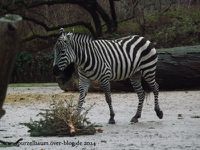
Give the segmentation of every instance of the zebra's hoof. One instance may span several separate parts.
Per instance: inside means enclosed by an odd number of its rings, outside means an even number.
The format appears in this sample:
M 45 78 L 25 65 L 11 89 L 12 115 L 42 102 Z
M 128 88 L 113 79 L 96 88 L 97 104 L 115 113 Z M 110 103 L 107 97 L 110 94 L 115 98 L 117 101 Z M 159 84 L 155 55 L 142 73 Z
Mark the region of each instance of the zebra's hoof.
M 134 117 L 133 117 L 130 122 L 133 123 L 137 123 L 138 122 L 138 118 Z
M 156 113 L 159 119 L 162 119 L 163 117 L 163 112 L 161 110 L 157 110 Z
M 110 119 L 108 123 L 111 124 L 115 124 L 115 120 L 114 119 Z

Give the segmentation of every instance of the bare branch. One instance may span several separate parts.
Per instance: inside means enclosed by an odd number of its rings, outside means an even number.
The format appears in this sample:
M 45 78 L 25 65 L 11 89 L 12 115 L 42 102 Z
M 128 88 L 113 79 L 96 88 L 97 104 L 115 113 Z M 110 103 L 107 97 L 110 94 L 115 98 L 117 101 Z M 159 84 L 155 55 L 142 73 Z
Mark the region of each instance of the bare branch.
M 96 30 L 96 34 L 91 24 L 82 22 L 74 23 L 74 25 L 81 25 L 88 29 L 93 35 L 97 35 L 98 36 L 102 34 L 102 29 L 100 16 L 106 24 L 107 28 L 107 31 L 112 31 L 116 29 L 117 25 L 116 16 L 114 6 L 114 0 L 110 0 L 110 7 L 112 15 L 111 15 L 113 19 L 110 19 L 109 15 L 105 12 L 105 10 L 101 7 L 97 1 L 98 0 L 29 0 L 11 0 L 12 4 L 11 5 L 9 0 L 9 2 L 4 1 L 0 1 L 0 16 L 1 14 L 10 13 L 15 13 L 17 14 L 22 13 L 24 20 L 30 21 L 38 25 L 43 27 L 46 31 L 49 31 L 56 30 L 61 27 L 65 26 L 61 25 L 54 27 L 50 27 L 44 22 L 34 18 L 27 16 L 24 15 L 24 10 L 26 10 L 46 5 L 51 6 L 49 5 L 64 4 L 70 3 L 71 4 L 76 4 L 85 9 L 92 16 Z M 67 24 L 66 27 L 70 27 Z
M 89 30 L 94 37 L 95 37 L 95 33 L 91 24 L 89 23 L 81 22 L 77 22 L 75 23 L 63 25 L 59 25 L 54 27 L 49 27 L 45 25 L 44 26 L 42 25 L 46 30 L 47 31 L 54 31 L 60 29 L 61 27 L 64 28 L 76 26 L 83 26 Z M 23 38 L 23 42 L 25 42 L 33 40 L 37 38 L 40 39 L 47 40 L 53 37 L 59 36 L 57 35 L 59 34 L 55 34 L 43 35 L 34 34 L 29 37 L 24 39 Z M 28 20 L 33 22 L 35 20 L 33 19 Z M 37 23 L 39 22 L 40 23 L 38 20 Z
M 54 34 L 44 35 L 36 34 L 34 34 L 31 36 L 23 39 L 22 42 L 28 42 L 36 39 L 49 40 L 50 38 L 54 38 L 54 37 L 58 36 L 58 34 Z
M 10 3 L 0 2 L 1 7 L 7 10 L 12 11 L 16 10 L 17 6 L 19 9 L 19 7 L 23 7 L 27 9 L 34 8 L 45 5 L 51 6 L 52 5 L 61 4 L 65 4 L 69 3 L 74 4 L 84 4 L 96 2 L 96 0 L 95 1 L 85 0 L 32 0 L 28 1 L 28 0 L 27 1 L 23 0 L 14 0 L 14 2 L 11 6 Z

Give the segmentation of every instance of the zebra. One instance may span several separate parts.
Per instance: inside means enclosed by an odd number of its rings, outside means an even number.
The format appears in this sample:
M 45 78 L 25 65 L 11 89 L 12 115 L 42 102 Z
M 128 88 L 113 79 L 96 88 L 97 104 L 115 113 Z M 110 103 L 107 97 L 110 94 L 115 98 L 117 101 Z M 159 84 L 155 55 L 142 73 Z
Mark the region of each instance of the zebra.
M 137 94 L 139 101 L 136 113 L 131 120 L 132 123 L 136 123 L 141 116 L 143 106 L 143 102 L 145 98 L 145 92 L 142 86 L 141 81 L 142 77 L 148 84 L 152 90 L 154 94 L 154 109 L 159 119 L 163 119 L 163 113 L 159 106 L 158 96 L 159 94 L 159 86 L 155 80 L 156 69 L 157 59 L 158 61 L 156 50 L 151 42 L 143 37 L 138 35 L 134 35 L 128 36 L 118 39 L 111 40 L 99 39 L 95 39 L 91 36 L 77 33 L 66 33 L 62 27 L 60 30 L 60 35 L 57 40 L 54 47 L 54 54 L 53 71 L 55 75 L 58 71 L 62 71 L 68 66 L 73 63 L 77 65 L 79 77 L 79 91 L 80 93 L 77 108 L 78 115 L 81 112 L 83 103 L 84 103 L 88 90 L 91 81 L 94 80 L 98 81 L 105 94 L 105 98 L 107 103 L 109 107 L 110 115 L 109 124 L 115 124 L 115 120 L 114 118 L 115 114 L 113 109 L 111 95 L 110 81 L 124 80 L 129 78 L 132 86 Z

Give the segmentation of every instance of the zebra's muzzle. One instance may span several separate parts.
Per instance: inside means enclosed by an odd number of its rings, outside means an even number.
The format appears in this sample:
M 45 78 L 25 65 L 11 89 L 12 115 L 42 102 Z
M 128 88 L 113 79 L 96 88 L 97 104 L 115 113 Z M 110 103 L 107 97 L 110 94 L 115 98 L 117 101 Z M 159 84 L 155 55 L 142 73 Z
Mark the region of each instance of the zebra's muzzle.
M 63 71 L 60 70 L 56 64 L 53 68 L 53 75 L 54 75 L 56 80 L 59 85 L 59 86 L 62 90 L 67 91 L 67 84 L 69 83 L 67 83 L 71 78 L 74 72 L 75 72 L 75 68 L 74 63 L 72 63 L 66 67 Z
M 55 76 L 59 76 L 61 72 L 56 64 L 54 67 L 53 65 L 53 75 Z
M 53 74 L 56 78 L 57 79 L 62 79 L 64 83 L 65 82 L 66 82 L 71 79 L 72 76 L 75 71 L 75 68 L 74 63 L 69 64 L 62 72 L 58 67 L 58 65 L 53 66 Z

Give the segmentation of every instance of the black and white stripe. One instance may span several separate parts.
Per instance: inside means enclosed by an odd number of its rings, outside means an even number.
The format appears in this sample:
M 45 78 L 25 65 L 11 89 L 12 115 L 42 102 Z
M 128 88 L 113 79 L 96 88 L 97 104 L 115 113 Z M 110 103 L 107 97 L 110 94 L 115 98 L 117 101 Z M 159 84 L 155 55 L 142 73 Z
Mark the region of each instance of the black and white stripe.
M 56 43 L 54 49 L 55 54 L 54 61 L 54 66 L 58 67 L 60 70 L 64 70 L 69 64 L 73 63 L 77 64 L 78 68 L 79 75 L 80 81 L 79 83 L 80 95 L 78 106 L 78 111 L 80 112 L 91 81 L 92 80 L 97 80 L 100 84 L 105 93 L 105 97 L 110 109 L 110 118 L 109 123 L 115 123 L 114 116 L 115 115 L 112 107 L 110 87 L 110 81 L 115 80 L 123 80 L 129 78 L 133 87 L 137 93 L 139 99 L 138 108 L 136 113 L 130 122 L 137 122 L 141 115 L 142 107 L 145 96 L 145 93 L 141 85 L 141 78 L 143 77 L 147 82 L 151 88 L 154 93 L 155 99 L 155 110 L 159 118 L 163 118 L 163 114 L 159 107 L 158 100 L 158 93 L 159 89 L 155 79 L 157 56 L 156 50 L 151 42 L 143 37 L 137 35 L 129 36 L 114 40 L 101 40 L 103 39 L 95 40 L 90 36 L 79 34 L 70 33 L 66 33 L 61 29 L 61 34 Z

